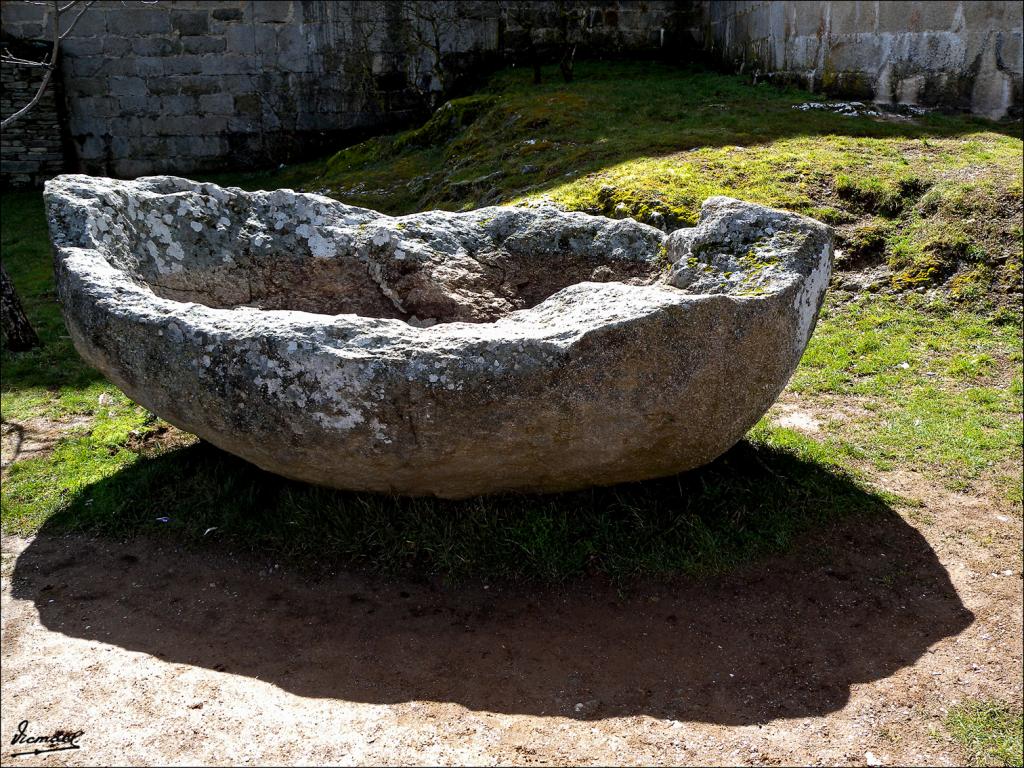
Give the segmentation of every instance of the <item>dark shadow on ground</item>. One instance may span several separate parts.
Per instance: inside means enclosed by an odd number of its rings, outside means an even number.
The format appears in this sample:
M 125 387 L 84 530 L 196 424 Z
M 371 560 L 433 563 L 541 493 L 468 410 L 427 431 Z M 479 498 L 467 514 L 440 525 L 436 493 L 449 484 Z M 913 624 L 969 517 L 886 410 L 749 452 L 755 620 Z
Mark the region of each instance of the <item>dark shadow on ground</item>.
M 718 577 L 633 580 L 624 591 L 600 577 L 575 578 L 558 585 L 464 580 L 456 587 L 420 579 L 393 580 L 351 572 L 317 578 L 262 555 L 228 555 L 223 548 L 197 548 L 138 535 L 125 542 L 67 533 L 50 522 L 18 557 L 11 582 L 14 598 L 35 602 L 42 624 L 52 631 L 154 655 L 169 662 L 198 666 L 270 682 L 294 694 L 380 704 L 422 700 L 457 703 L 473 710 L 593 719 L 637 715 L 735 725 L 826 714 L 845 705 L 852 685 L 881 679 L 914 662 L 935 642 L 961 633 L 973 621 L 925 538 L 872 496 L 870 515 L 855 515 L 804 531 L 785 554 L 760 558 Z M 794 472 L 823 473 L 815 464 L 796 462 L 778 487 L 793 487 L 792 514 L 805 514 L 805 491 Z M 659 484 L 677 483 L 683 493 L 688 476 L 610 490 L 634 499 L 664 497 Z M 585 512 L 559 536 L 590 537 Z M 660 509 L 652 506 L 635 524 L 659 526 Z M 726 459 L 697 477 L 708 483 L 708 472 L 737 470 Z M 758 527 L 756 509 L 730 524 Z M 871 495 L 839 476 L 850 494 Z
M 795 433 L 773 432 L 768 443 L 745 439 L 707 467 L 662 479 L 548 495 L 507 494 L 452 501 L 338 491 L 285 480 L 204 442 L 169 450 L 183 433 L 156 429 L 131 447 L 144 457 L 78 491 L 47 522 L 50 531 L 98 533 L 116 537 L 145 534 L 282 559 L 315 573 L 345 569 L 389 576 L 439 577 L 448 581 L 495 580 L 551 583 L 597 573 L 622 583 L 637 575 L 706 575 L 749 563 L 755 557 L 782 552 L 806 533 L 845 518 L 888 513 L 887 502 L 820 457 L 821 447 Z

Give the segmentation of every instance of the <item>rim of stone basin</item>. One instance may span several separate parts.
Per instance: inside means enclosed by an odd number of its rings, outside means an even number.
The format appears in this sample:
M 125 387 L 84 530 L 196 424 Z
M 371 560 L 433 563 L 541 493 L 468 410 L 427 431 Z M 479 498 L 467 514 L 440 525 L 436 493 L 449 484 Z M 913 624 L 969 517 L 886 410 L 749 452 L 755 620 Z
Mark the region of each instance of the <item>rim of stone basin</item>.
M 139 299 L 155 312 L 165 312 L 200 325 L 226 321 L 231 327 L 266 315 L 276 329 L 323 324 L 336 327 L 342 318 L 357 317 L 364 331 L 423 338 L 436 337 L 508 339 L 556 334 L 560 339 L 675 304 L 725 295 L 736 301 L 763 301 L 797 281 L 821 282 L 813 273 L 821 260 L 809 257 L 798 235 L 828 229 L 813 220 L 725 197 L 709 197 L 702 206 L 699 226 L 668 234 L 630 219 L 615 220 L 552 208 L 493 206 L 466 213 L 439 211 L 393 217 L 316 195 L 285 190 L 253 192 L 167 176 L 124 181 L 79 175 L 63 175 L 47 183 L 46 194 L 51 206 L 58 196 L 83 215 L 74 225 L 52 228 L 52 240 L 64 264 L 77 272 L 85 289 L 112 286 L 120 300 L 105 307 L 110 312 L 135 313 Z M 658 268 L 647 280 L 621 282 L 612 278 L 584 279 L 567 285 L 528 307 L 512 310 L 493 319 L 430 322 L 413 316 L 412 321 L 350 312 L 319 312 L 243 305 L 224 307 L 159 295 L 146 280 L 133 279 L 124 262 L 109 258 L 117 233 L 112 217 L 120 203 L 132 214 L 132 190 L 140 202 L 149 197 L 192 198 L 187 206 L 178 206 L 179 215 L 186 218 L 195 213 L 196 196 L 216 205 L 237 196 L 267 198 L 272 215 L 289 198 L 307 201 L 311 221 L 327 221 L 332 215 L 365 228 L 368 222 L 400 231 L 404 222 L 429 215 L 450 221 L 462 218 L 472 223 L 493 218 L 497 212 L 512 211 L 534 217 L 554 216 L 568 223 L 581 219 L 597 220 L 618 233 L 634 252 L 626 257 Z M 164 261 L 178 267 L 172 254 L 183 254 L 165 214 L 160 223 Z M 789 225 L 763 228 L 754 238 L 735 235 L 746 227 L 753 231 L 768 215 Z M 325 238 L 314 224 L 307 239 L 311 254 Z M 321 341 L 344 343 L 344 337 L 331 334 Z M 120 192 L 126 199 L 111 199 Z
M 81 354 L 135 400 L 172 423 L 276 473 L 333 487 L 458 497 L 499 490 L 558 490 L 669 474 L 710 461 L 742 437 L 783 389 L 812 332 L 831 269 L 832 232 L 811 219 L 721 196 L 704 201 L 698 226 L 667 233 L 629 219 L 615 220 L 547 207 L 490 207 L 464 213 L 433 211 L 396 217 L 289 190 L 250 192 L 167 176 L 124 181 L 67 174 L 47 183 L 45 190 L 59 295 L 72 340 Z

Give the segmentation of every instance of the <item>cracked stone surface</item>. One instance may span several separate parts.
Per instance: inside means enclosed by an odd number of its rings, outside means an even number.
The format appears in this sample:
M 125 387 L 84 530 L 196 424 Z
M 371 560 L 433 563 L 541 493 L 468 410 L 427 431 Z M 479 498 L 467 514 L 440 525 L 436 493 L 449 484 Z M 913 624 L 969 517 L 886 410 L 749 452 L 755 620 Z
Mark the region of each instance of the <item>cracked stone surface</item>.
M 763 415 L 787 383 L 813 331 L 832 265 L 832 231 L 811 219 L 719 196 L 705 201 L 698 226 L 667 234 L 644 224 L 546 208 L 490 207 L 466 213 L 432 211 L 397 218 L 291 190 L 252 193 L 169 176 L 126 181 L 67 174 L 47 183 L 45 192 L 59 294 L 71 337 L 80 354 L 138 402 L 173 424 L 279 475 L 340 488 L 457 498 L 501 490 L 552 491 L 656 477 L 700 466 L 730 448 Z

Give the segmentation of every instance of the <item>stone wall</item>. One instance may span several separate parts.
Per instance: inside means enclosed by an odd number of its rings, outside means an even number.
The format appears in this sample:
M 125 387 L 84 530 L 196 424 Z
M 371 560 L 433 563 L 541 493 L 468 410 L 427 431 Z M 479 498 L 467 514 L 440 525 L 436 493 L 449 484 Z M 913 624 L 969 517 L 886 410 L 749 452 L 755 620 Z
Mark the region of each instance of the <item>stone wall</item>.
M 69 129 L 82 168 L 88 172 L 124 176 L 169 171 L 184 173 L 213 166 L 248 167 L 293 160 L 349 132 L 401 122 L 415 107 L 413 92 L 390 71 L 403 46 L 388 18 L 390 6 L 374 3 L 286 2 L 190 2 L 126 3 L 101 1 L 87 11 L 63 46 L 63 79 L 69 116 Z M 30 36 L 43 28 L 39 6 L 4 1 L 2 9 L 4 32 L 16 36 Z M 467 36 L 488 31 L 467 26 Z
M 703 0 L 704 44 L 709 51 L 745 72 L 791 82 L 833 96 L 965 110 L 990 118 L 1020 117 L 1022 102 L 1022 3 L 985 0 L 911 2 L 861 1 L 836 2 L 808 0 L 802 2 L 758 0 L 747 2 Z
M 5 184 L 13 186 L 35 186 L 67 169 L 65 122 L 62 113 L 61 85 L 58 71 L 51 79 L 51 87 L 47 88 L 34 108 L 0 134 L 0 170 Z M 7 117 L 28 103 L 37 91 L 43 75 L 43 69 L 5 66 L 0 71 L 0 115 Z M 41 60 L 48 53 L 50 45 L 11 44 L 13 54 L 33 60 Z
M 87 11 L 62 47 L 64 84 L 71 137 L 78 163 L 85 172 L 127 177 L 162 172 L 187 174 L 198 169 L 255 167 L 307 158 L 365 134 L 406 124 L 436 104 L 438 92 L 457 88 L 459 79 L 491 70 L 502 60 L 507 40 L 526 32 L 542 48 L 558 40 L 559 6 L 554 2 L 495 2 L 472 0 L 337 2 L 329 0 L 161 0 L 151 3 L 100 0 Z M 660 49 L 672 42 L 679 1 L 588 3 L 585 18 L 600 49 Z M 5 0 L 0 6 L 4 35 L 24 40 L 45 36 L 47 7 L 16 0 Z

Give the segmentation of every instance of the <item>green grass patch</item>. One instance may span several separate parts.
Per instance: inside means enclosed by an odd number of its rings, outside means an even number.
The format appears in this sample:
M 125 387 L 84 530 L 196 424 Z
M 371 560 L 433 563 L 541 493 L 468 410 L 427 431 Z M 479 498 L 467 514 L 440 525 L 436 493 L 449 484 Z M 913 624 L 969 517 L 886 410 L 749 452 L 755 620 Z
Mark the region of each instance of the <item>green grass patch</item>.
M 869 176 L 859 177 L 844 173 L 835 175 L 834 187 L 840 199 L 848 201 L 854 206 L 868 213 L 875 213 L 891 217 L 897 216 L 912 204 L 924 189 L 925 183 L 916 176 L 895 174 L 888 177 Z
M 17 463 L 11 467 L 1 492 L 3 504 L 0 514 L 6 532 L 29 534 L 34 532 L 58 510 L 64 508 L 77 493 L 131 465 L 139 456 L 127 447 L 132 438 L 141 437 L 157 419 L 140 407 L 123 404 L 119 407 L 101 409 L 89 425 L 70 429 L 49 456 Z
M 957 742 L 962 745 L 970 757 L 972 766 L 1021 766 L 1023 758 L 1022 732 L 1024 724 L 1019 706 L 1014 708 L 1004 703 L 992 701 L 968 701 L 951 709 L 945 720 L 946 727 Z
M 831 431 L 858 455 L 870 459 L 878 468 L 888 470 L 898 466 L 936 474 L 954 488 L 962 488 L 991 468 L 1019 458 L 1022 449 L 1021 316 L 1015 312 L 993 316 L 940 302 L 915 298 L 865 297 L 845 303 L 829 300 L 801 363 L 790 384 L 791 391 L 821 397 L 824 401 L 853 403 L 856 413 Z

